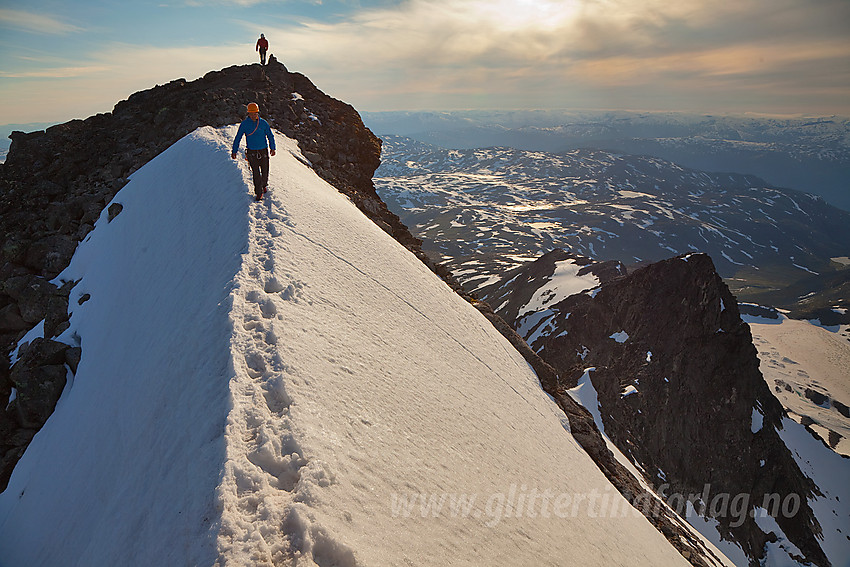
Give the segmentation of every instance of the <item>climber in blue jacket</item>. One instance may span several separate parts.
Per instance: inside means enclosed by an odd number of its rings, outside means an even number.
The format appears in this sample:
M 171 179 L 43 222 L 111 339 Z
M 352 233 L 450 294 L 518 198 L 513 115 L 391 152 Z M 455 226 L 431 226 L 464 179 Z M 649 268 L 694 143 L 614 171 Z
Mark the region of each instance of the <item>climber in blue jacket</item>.
M 242 136 L 246 136 L 246 156 L 252 171 L 256 201 L 260 201 L 268 189 L 269 165 L 269 155 L 274 156 L 276 151 L 275 139 L 267 121 L 259 117 L 259 107 L 255 102 L 247 105 L 248 116 L 240 125 L 232 147 L 231 158 L 236 159 L 237 154 Z

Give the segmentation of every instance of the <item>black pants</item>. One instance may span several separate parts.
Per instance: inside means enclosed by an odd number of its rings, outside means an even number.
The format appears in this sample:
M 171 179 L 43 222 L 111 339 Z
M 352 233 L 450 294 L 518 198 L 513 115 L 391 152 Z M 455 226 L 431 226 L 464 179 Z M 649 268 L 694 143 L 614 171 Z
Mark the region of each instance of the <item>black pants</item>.
M 260 55 L 260 59 L 261 65 L 265 65 L 266 63 L 266 56 L 267 50 L 261 48 L 259 51 Z
M 268 149 L 254 150 L 249 149 L 245 152 L 252 171 L 254 185 L 255 195 L 260 196 L 264 193 L 264 188 L 268 185 L 269 169 L 269 153 Z

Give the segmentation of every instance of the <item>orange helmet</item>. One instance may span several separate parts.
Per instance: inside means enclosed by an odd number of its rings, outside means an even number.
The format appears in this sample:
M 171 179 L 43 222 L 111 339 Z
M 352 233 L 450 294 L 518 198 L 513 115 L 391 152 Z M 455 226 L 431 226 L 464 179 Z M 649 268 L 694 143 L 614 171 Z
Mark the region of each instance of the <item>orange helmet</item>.
M 250 113 L 259 113 L 259 108 L 257 104 L 252 102 L 247 105 L 247 112 Z

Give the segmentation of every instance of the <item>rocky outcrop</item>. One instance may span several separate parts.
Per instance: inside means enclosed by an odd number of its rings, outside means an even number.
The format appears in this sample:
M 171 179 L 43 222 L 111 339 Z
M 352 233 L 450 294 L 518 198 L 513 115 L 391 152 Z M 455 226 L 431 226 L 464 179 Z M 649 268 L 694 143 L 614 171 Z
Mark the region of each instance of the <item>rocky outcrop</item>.
M 500 280 L 489 285 L 480 287 L 475 293 L 491 304 L 498 306 L 499 314 L 509 321 L 518 321 L 525 306 L 529 304 L 536 292 L 555 276 L 557 265 L 563 262 L 569 262 L 577 268 L 575 278 L 594 282 L 587 287 L 595 287 L 596 283 L 609 281 L 627 273 L 625 266 L 618 261 L 607 261 L 601 262 L 569 253 L 561 249 L 554 249 L 531 263 L 505 273 Z M 594 276 L 589 278 L 584 276 Z
M 776 522 L 809 561 L 821 566 L 830 565 L 819 544 L 820 526 L 807 502 L 819 489 L 802 473 L 777 432 L 785 412 L 759 372 L 757 355 L 748 326 L 740 318 L 736 301 L 716 272 L 711 259 L 705 254 L 693 254 L 655 263 L 549 306 L 545 333 L 537 332 L 529 346 L 557 370 L 564 388 L 571 388 L 587 372 L 596 390 L 605 431 L 623 453 L 643 468 L 648 479 L 665 495 L 703 495 L 693 501 L 695 508 L 719 521 L 722 536 L 738 543 L 755 564 L 763 556 L 765 545 L 776 536 L 761 530 L 750 514 L 775 494 L 781 502 L 793 497 L 800 505 L 793 515 L 776 514 Z M 715 495 L 743 495 L 744 510 L 735 513 L 727 506 L 724 510 L 710 505 Z M 526 329 L 529 337 L 540 328 Z M 507 319 L 515 327 L 519 321 Z
M 354 108 L 321 92 L 303 75 L 291 72 L 271 55 L 268 65 L 235 66 L 212 72 L 194 81 L 178 80 L 134 94 L 114 107 L 113 111 L 31 133 L 15 132 L 5 163 L 0 166 L 0 222 L 5 237 L 0 250 L 0 352 L 5 361 L 0 361 L 0 414 L 0 489 L 4 488 L 15 462 L 61 392 L 57 353 L 45 351 L 44 343 L 21 346 L 21 359 L 10 370 L 9 350 L 28 330 L 44 319 L 44 336 L 48 341 L 68 327 L 67 302 L 69 290 L 50 283 L 68 264 L 78 242 L 83 239 L 130 174 L 194 129 L 207 125 L 216 127 L 241 122 L 247 102 L 258 102 L 263 115 L 273 127 L 294 138 L 317 173 L 347 195 L 371 219 L 434 268 L 420 249 L 420 243 L 377 196 L 371 178 L 380 161 L 381 142 L 364 125 Z M 43 398 L 36 412 L 24 407 L 30 391 Z M 109 210 L 110 219 L 121 212 L 119 207 Z M 44 389 L 30 387 L 43 378 Z M 14 388 L 18 395 L 7 404 Z

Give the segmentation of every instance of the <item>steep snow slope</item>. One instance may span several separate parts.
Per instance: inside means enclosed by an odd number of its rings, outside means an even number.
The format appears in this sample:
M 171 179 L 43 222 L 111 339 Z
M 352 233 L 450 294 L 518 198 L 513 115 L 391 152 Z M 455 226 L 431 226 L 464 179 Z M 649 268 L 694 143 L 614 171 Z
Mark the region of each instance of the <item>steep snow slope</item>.
M 106 211 L 59 279 L 81 280 L 71 293 L 71 327 L 62 338 L 82 345 L 83 353 L 74 382 L 70 381 L 54 412 L 17 465 L 7 490 L 0 495 L 0 564 L 11 566 L 35 565 L 210 564 L 215 560 L 217 506 L 214 496 L 226 450 L 222 430 L 230 405 L 228 382 L 231 376 L 229 305 L 233 284 L 250 236 L 243 176 L 228 158 L 222 134 L 202 130 L 182 140 L 135 173 L 116 199 L 125 209 L 109 224 Z M 92 298 L 79 305 L 85 294 Z
M 815 431 L 839 454 L 850 456 L 850 418 L 847 414 L 847 406 L 850 402 L 850 381 L 847 376 L 850 365 L 850 344 L 846 337 L 846 326 L 829 329 L 816 325 L 809 321 L 793 320 L 781 314 L 777 320 L 746 315 L 745 320 L 749 323 L 761 362 L 761 370 L 775 394 L 796 422 L 806 424 Z
M 83 357 L 77 372 L 47 424 L 32 442 L 0 499 L 0 561 L 9 565 L 426 565 L 561 564 L 664 565 L 687 564 L 644 518 L 633 513 L 567 431 L 563 415 L 543 391 L 526 363 L 483 317 L 305 165 L 295 143 L 278 134 L 280 151 L 272 161 L 271 192 L 263 203 L 251 203 L 247 166 L 226 156 L 235 128 L 196 130 L 136 173 L 115 199 L 125 208 L 110 224 L 104 215 L 61 279 L 82 279 L 73 291 L 71 327 L 63 339 L 82 343 Z

